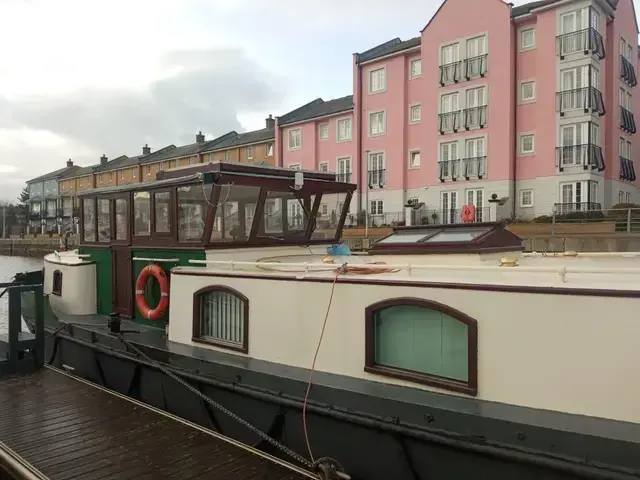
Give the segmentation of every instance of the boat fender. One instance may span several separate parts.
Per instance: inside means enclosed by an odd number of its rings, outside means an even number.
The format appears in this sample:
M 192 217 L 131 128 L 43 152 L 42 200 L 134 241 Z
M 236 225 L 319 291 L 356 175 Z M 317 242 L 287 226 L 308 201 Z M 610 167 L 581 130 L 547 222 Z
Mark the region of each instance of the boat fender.
M 344 243 L 340 243 L 342 244 L 334 244 L 327 247 L 327 253 L 330 255 L 345 256 L 349 256 L 351 255 L 351 251 L 348 245 Z
M 151 264 L 143 268 L 138 277 L 136 283 L 136 304 L 143 317 L 152 320 L 158 320 L 164 316 L 169 303 L 169 293 L 168 278 L 165 271 L 158 264 Z M 152 309 L 147 303 L 145 296 L 145 289 L 147 281 L 152 276 L 157 280 L 160 286 L 161 296 L 158 305 Z

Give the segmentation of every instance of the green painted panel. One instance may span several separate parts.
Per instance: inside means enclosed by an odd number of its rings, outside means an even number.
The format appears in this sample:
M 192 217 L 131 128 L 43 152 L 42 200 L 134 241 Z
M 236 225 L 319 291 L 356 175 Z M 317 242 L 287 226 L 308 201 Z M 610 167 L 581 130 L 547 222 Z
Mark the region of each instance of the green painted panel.
M 90 254 L 89 260 L 96 263 L 97 287 L 97 300 L 98 304 L 97 309 L 97 314 L 109 315 L 113 310 L 112 281 L 112 275 L 111 252 L 109 247 L 82 247 L 78 250 L 80 254 Z
M 189 260 L 203 260 L 207 257 L 204 250 L 199 251 L 163 250 L 149 250 L 142 248 L 133 250 L 131 257 L 154 258 L 177 258 L 180 262 L 164 263 L 158 263 L 169 275 L 169 285 L 171 280 L 169 271 L 171 267 L 179 266 L 190 266 Z M 160 289 L 156 280 L 151 277 L 147 283 L 146 296 L 147 302 L 152 308 L 158 304 L 160 299 Z M 135 304 L 134 299 L 134 320 L 140 323 L 151 326 L 164 328 L 165 323 L 169 321 L 168 311 L 163 318 L 158 321 L 152 321 L 142 317 Z M 141 270 L 149 264 L 141 261 L 134 261 L 132 267 L 132 283 L 131 288 L 135 290 L 135 284 Z

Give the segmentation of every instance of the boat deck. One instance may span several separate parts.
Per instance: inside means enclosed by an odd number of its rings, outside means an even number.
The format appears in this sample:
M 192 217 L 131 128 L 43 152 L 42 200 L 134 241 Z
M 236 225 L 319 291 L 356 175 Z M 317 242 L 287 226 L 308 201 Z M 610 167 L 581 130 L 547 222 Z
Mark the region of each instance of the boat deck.
M 4 478 L 3 467 L 8 470 L 9 456 L 21 466 L 20 471 L 12 471 L 16 478 L 61 480 L 100 479 L 179 479 L 214 478 L 218 480 L 231 479 L 296 480 L 316 477 L 284 462 L 143 404 L 129 399 L 55 369 L 47 368 L 32 374 L 0 378 L 0 478 Z

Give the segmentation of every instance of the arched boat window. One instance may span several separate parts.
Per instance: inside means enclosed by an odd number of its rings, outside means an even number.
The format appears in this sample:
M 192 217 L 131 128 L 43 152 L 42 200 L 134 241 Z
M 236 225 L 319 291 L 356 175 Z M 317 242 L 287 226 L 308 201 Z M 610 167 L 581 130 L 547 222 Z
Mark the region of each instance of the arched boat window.
M 194 311 L 192 340 L 195 342 L 204 343 L 241 352 L 248 353 L 249 303 L 247 298 L 235 290 L 224 286 L 210 286 L 197 291 L 194 295 Z
M 477 395 L 477 322 L 461 312 L 439 303 L 415 298 L 398 298 L 379 302 L 368 307 L 365 312 L 366 322 L 366 354 L 365 371 L 376 374 L 415 382 L 472 395 Z
M 62 289 L 63 275 L 61 271 L 56 269 L 53 273 L 52 288 L 52 294 L 60 296 L 62 293 Z

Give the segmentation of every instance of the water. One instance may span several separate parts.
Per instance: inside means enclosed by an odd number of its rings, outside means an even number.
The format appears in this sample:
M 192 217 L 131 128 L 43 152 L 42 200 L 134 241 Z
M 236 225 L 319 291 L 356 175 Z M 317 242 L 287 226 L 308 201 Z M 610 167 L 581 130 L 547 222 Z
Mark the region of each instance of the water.
M 5 282 L 10 282 L 16 273 L 33 270 L 36 270 L 43 267 L 43 260 L 38 258 L 23 257 L 5 256 L 0 255 L 0 283 Z M 7 329 L 8 309 L 8 296 L 6 293 L 0 300 L 0 333 L 6 333 Z M 23 324 L 23 329 L 26 327 Z

